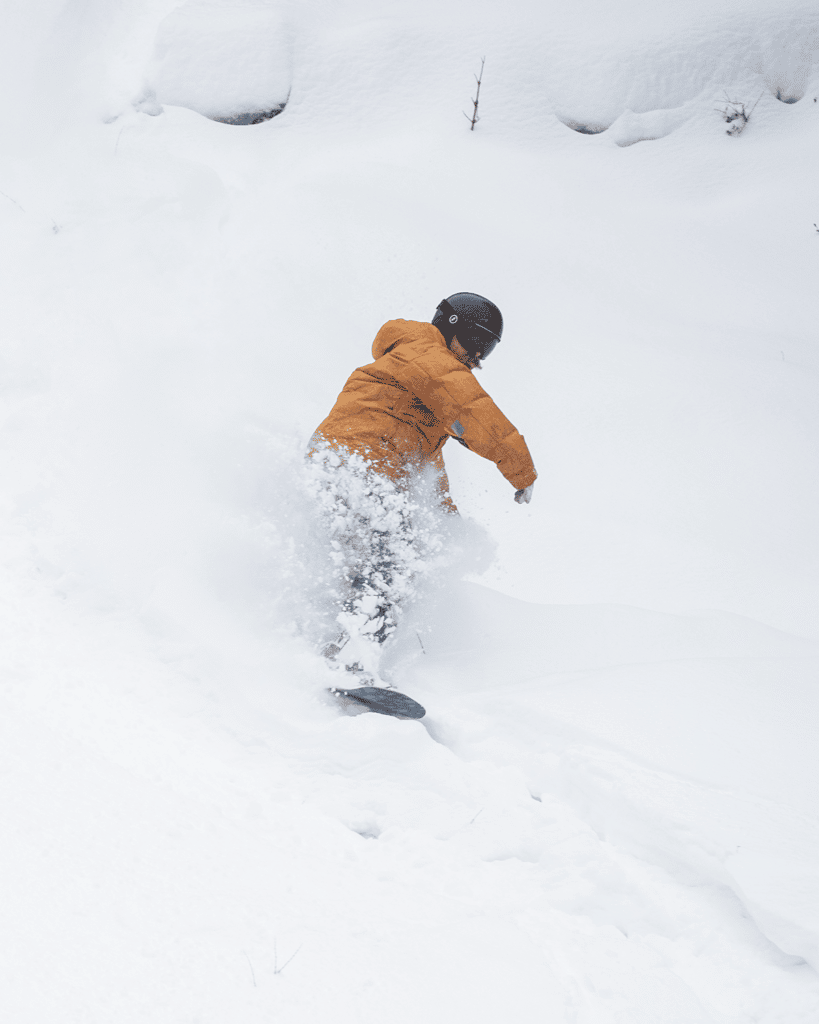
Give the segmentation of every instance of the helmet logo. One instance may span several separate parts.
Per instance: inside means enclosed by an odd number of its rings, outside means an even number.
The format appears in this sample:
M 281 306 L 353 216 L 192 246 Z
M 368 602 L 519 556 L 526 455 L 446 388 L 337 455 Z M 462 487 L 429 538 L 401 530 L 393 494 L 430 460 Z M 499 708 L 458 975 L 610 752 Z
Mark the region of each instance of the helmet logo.
M 449 324 L 453 324 L 457 323 L 458 319 L 458 315 L 453 315 L 449 317 Z

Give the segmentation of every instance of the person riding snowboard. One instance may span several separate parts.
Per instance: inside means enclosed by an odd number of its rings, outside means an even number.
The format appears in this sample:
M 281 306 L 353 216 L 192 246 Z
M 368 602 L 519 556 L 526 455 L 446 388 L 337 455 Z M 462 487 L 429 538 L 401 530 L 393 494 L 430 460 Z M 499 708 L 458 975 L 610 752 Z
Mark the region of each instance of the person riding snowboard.
M 341 634 L 322 651 L 331 660 L 349 643 L 346 660 L 349 670 L 373 673 L 373 663 L 360 639 L 383 643 L 396 629 L 396 612 L 402 601 L 412 595 L 412 581 L 418 565 L 418 503 L 410 497 L 415 482 L 433 474 L 440 510 L 455 514 L 441 451 L 450 437 L 495 464 L 514 489 L 515 502 L 529 503 L 537 474 L 524 438 L 479 385 L 473 374 L 498 345 L 503 331 L 503 318 L 496 304 L 472 292 L 458 292 L 439 302 L 431 323 L 402 320 L 388 321 L 379 331 L 372 345 L 373 362 L 354 370 L 327 417 L 316 430 L 307 449 L 312 465 L 321 468 L 323 485 L 317 492 L 333 542 L 333 552 L 342 593 L 336 596 Z

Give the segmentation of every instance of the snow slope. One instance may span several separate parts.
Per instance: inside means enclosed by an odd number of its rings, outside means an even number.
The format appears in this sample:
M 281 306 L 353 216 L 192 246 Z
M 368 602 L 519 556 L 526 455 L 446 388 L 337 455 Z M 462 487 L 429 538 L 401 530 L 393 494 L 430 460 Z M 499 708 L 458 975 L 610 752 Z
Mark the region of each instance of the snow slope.
M 817 164 L 819 18 L 808 3 L 628 4 L 365 3 L 43 3 L 9 5 L 2 63 L 0 438 L 3 896 L 4 1016 L 17 1021 L 428 1020 L 622 1022 L 815 1022 L 819 1009 L 819 890 L 816 876 L 819 558 L 817 543 Z M 519 507 L 493 467 L 458 449 L 446 461 L 472 553 L 424 611 L 410 616 L 384 668 L 429 710 L 422 725 L 367 715 L 344 719 L 319 698 L 331 674 L 293 632 L 304 509 L 299 504 L 299 452 L 386 318 L 429 318 L 439 298 L 459 288 L 486 293 L 505 310 L 506 335 L 480 380 L 526 436 L 541 474 L 531 506 Z M 755 109 L 741 137 L 726 136 L 724 94 Z M 263 124 L 239 127 L 207 119 L 281 105 L 284 113 Z M 482 120 L 473 134 L 462 116 L 483 54 Z

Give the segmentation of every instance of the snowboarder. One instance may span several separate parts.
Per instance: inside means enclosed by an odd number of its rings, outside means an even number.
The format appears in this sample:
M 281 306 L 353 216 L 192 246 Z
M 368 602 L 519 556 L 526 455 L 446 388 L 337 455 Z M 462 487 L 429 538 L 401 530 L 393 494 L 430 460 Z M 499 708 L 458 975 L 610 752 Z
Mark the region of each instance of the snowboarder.
M 504 322 L 497 306 L 482 296 L 461 291 L 440 302 L 431 323 L 402 320 L 389 321 L 379 330 L 372 347 L 374 362 L 353 371 L 331 411 L 312 436 L 308 451 L 312 465 L 322 467 L 324 512 L 333 537 L 343 594 L 339 598 L 341 635 L 322 649 L 325 656 L 333 660 L 354 633 L 382 644 L 395 629 L 397 606 L 411 593 L 413 570 L 413 503 L 406 498 L 414 480 L 431 471 L 435 476 L 440 509 L 455 514 L 441 452 L 450 436 L 475 453 L 492 461 L 515 489 L 515 502 L 529 503 L 537 473 L 523 437 L 480 386 L 472 373 L 500 342 Z M 362 671 L 361 644 L 350 644 L 347 668 Z

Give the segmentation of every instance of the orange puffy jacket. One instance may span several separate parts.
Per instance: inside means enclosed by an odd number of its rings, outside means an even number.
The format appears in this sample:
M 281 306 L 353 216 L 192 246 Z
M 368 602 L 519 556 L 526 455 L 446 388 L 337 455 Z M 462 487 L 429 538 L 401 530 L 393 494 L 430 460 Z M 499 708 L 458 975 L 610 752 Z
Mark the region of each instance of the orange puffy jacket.
M 431 462 L 437 468 L 442 496 L 452 509 L 441 451 L 448 438 L 453 436 L 470 450 L 494 462 L 516 490 L 532 485 L 538 475 L 523 437 L 479 385 L 472 373 L 447 347 L 442 334 L 431 323 L 395 320 L 387 322 L 379 331 L 371 348 L 375 362 L 354 370 L 328 416 L 315 431 L 310 446 L 312 452 L 324 441 L 334 447 L 356 452 L 368 459 L 376 470 L 397 480 Z

